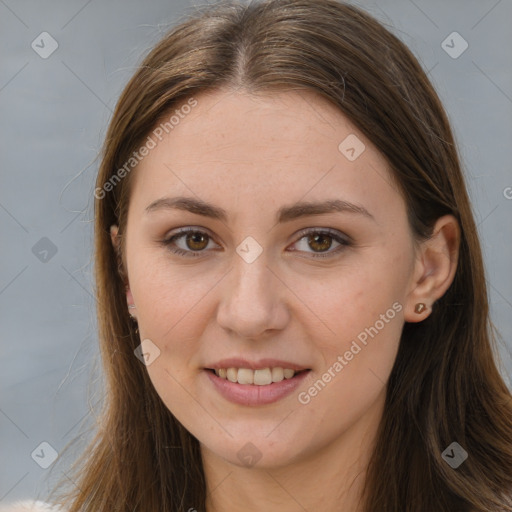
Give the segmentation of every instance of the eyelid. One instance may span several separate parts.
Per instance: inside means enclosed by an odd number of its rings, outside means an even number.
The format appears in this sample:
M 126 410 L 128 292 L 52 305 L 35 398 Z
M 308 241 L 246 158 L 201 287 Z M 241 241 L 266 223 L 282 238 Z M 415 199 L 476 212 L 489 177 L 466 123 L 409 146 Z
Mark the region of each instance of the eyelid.
M 201 233 L 207 235 L 210 241 L 218 245 L 211 233 L 208 229 L 203 227 L 197 226 L 185 226 L 172 231 L 170 235 L 166 235 L 163 240 L 160 241 L 161 245 L 162 245 L 172 252 L 176 254 L 186 253 L 188 256 L 195 257 L 202 256 L 202 253 L 208 252 L 204 250 L 200 251 L 184 250 L 180 248 L 170 249 L 169 247 L 174 240 L 182 238 L 188 233 Z
M 190 232 L 198 232 L 207 234 L 213 241 L 214 237 L 210 231 L 206 228 L 201 226 L 196 226 L 192 225 L 190 226 L 186 226 L 177 228 L 168 232 L 165 236 L 164 241 L 168 241 L 174 237 L 179 235 Z
M 295 240 L 292 245 L 297 243 L 307 236 L 313 234 L 327 235 L 341 245 L 332 251 L 319 252 L 315 253 L 314 251 L 306 252 L 314 259 L 335 257 L 342 249 L 353 245 L 353 239 L 348 235 L 332 228 L 310 227 L 308 228 L 303 228 L 293 235 Z M 211 233 L 207 228 L 196 226 L 188 226 L 177 228 L 172 234 L 165 237 L 160 243 L 173 253 L 187 256 L 184 257 L 198 257 L 209 251 L 205 250 L 199 251 L 188 250 L 184 250 L 180 248 L 170 249 L 169 247 L 174 240 L 182 238 L 189 232 L 196 233 L 201 233 L 207 235 L 210 241 L 218 245 Z M 291 252 L 301 253 L 305 251 L 292 250 Z
M 298 241 L 303 237 L 313 233 L 327 234 L 331 236 L 336 239 L 337 238 L 341 239 L 348 244 L 353 243 L 353 239 L 345 233 L 332 228 L 312 227 L 314 228 L 305 228 L 300 230 L 299 232 L 295 233 L 294 237 L 300 237 L 296 239 Z
M 321 252 L 306 252 L 307 256 L 299 256 L 301 257 L 315 260 L 336 258 L 343 250 L 353 245 L 353 241 L 351 237 L 340 231 L 330 228 L 312 227 L 314 228 L 304 228 L 293 236 L 297 239 L 293 244 L 300 242 L 305 237 L 312 234 L 316 234 L 327 235 L 340 245 L 333 250 Z M 293 250 L 292 252 L 301 253 L 305 251 Z

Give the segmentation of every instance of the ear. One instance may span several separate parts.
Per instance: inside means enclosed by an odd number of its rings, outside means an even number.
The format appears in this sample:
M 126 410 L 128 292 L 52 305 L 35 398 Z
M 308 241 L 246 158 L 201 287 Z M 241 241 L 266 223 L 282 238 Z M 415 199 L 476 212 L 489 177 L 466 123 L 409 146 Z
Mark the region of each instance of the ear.
M 121 255 L 120 238 L 118 234 L 119 229 L 117 225 L 114 224 L 110 226 L 110 233 L 112 244 L 117 255 L 119 265 L 122 265 Z M 122 275 L 125 282 L 127 305 L 134 305 L 133 297 L 130 289 L 129 284 L 128 277 L 123 270 Z M 133 308 L 130 308 L 130 314 L 135 317 L 134 313 Z
M 437 220 L 430 238 L 420 243 L 413 274 L 410 284 L 410 289 L 406 303 L 404 319 L 408 322 L 419 322 L 430 316 L 434 302 L 444 295 L 453 281 L 457 268 L 460 240 L 460 229 L 457 219 L 452 215 L 445 215 Z M 417 303 L 422 303 L 426 305 L 422 312 L 414 312 Z

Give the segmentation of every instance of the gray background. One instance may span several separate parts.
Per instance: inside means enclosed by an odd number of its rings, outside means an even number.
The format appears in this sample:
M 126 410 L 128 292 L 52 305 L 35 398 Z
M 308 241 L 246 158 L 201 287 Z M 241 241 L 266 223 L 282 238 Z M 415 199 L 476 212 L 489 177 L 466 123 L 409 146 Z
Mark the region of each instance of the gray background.
M 81 431 L 81 420 L 94 422 L 88 408 L 101 397 L 101 384 L 87 393 L 87 383 L 98 354 L 92 280 L 92 201 L 98 151 L 118 95 L 143 55 L 177 19 L 192 11 L 194 4 L 183 1 L 88 0 L 48 1 L 0 0 L 0 148 L 1 162 L 0 213 L 1 236 L 0 299 L 1 360 L 0 379 L 0 504 L 25 497 L 45 497 L 52 482 L 65 475 L 66 466 L 56 463 L 44 470 L 34 460 L 49 461 L 51 451 L 44 446 L 33 452 L 43 441 L 48 443 L 58 452 Z M 512 370 L 512 280 L 509 266 L 512 259 L 510 221 L 512 206 L 512 115 L 511 0 L 387 0 L 356 2 L 387 24 L 417 55 L 433 81 L 449 113 L 460 146 L 488 273 L 492 318 L 506 342 L 500 345 L 507 384 Z M 59 43 L 56 51 L 44 60 L 30 45 L 45 30 Z M 470 46 L 457 58 L 451 57 L 441 43 L 456 30 Z M 461 39 L 448 40 L 452 53 L 462 49 Z

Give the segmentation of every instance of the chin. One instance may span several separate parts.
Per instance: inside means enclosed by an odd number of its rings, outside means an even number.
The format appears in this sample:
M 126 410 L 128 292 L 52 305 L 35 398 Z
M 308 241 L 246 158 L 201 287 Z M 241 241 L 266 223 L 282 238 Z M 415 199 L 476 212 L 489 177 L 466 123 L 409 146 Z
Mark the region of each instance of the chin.
M 264 437 L 259 438 L 253 435 L 231 438 L 224 444 L 210 443 L 209 445 L 203 444 L 214 457 L 218 457 L 223 459 L 229 463 L 242 468 L 252 468 L 269 470 L 287 466 L 297 460 L 300 455 L 297 451 L 296 446 L 293 450 L 289 440 L 286 441 L 277 439 L 271 440 Z

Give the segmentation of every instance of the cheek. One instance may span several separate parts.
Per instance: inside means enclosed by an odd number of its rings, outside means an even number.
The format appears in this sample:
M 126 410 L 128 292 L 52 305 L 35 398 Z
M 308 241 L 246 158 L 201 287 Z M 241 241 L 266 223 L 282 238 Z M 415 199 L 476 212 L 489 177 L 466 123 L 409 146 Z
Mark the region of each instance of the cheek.
M 146 258 L 142 255 L 133 259 L 130 271 L 130 286 L 137 308 L 139 327 L 146 337 L 152 337 L 161 341 L 172 340 L 180 332 L 179 339 L 185 338 L 185 347 L 187 339 L 190 335 L 185 331 L 201 328 L 205 321 L 204 308 L 205 299 L 214 288 L 219 278 L 216 273 L 209 272 L 206 267 L 180 266 L 171 264 L 168 258 L 160 255 Z
M 173 268 L 168 262 L 159 264 L 155 262 L 150 266 L 140 266 L 149 270 L 138 273 L 134 272 L 133 292 L 137 306 L 138 322 L 141 339 L 149 339 L 158 347 L 159 355 L 147 368 L 148 374 L 156 391 L 168 409 L 174 413 L 188 430 L 204 421 L 204 407 L 200 407 L 200 397 L 196 389 L 199 370 L 198 357 L 200 353 L 200 341 L 203 337 L 203 332 L 213 313 L 208 293 L 213 290 L 218 279 L 205 273 L 199 274 L 191 268 L 185 269 Z
M 396 293 L 394 283 L 388 280 L 380 280 L 370 273 L 351 273 L 330 282 L 329 287 L 324 289 L 322 293 L 313 294 L 308 304 L 321 318 L 321 322 L 314 322 L 319 330 L 311 324 L 304 324 L 308 330 L 307 337 L 319 352 L 322 362 L 299 393 L 298 400 L 314 417 L 319 411 L 322 421 L 317 424 L 318 429 L 324 429 L 327 435 L 337 435 L 365 413 L 385 392 L 386 383 L 393 367 L 397 352 L 403 323 L 403 307 Z
M 302 324 L 307 330 L 307 337 L 319 352 L 321 359 L 321 366 L 316 373 L 315 380 L 305 388 L 302 403 L 306 404 L 309 400 L 318 401 L 317 406 L 321 404 L 338 403 L 356 415 L 371 403 L 383 391 L 396 357 L 403 324 L 403 293 L 406 277 L 390 271 L 389 268 L 405 268 L 405 257 L 383 250 L 380 254 L 373 252 L 371 259 L 359 258 L 357 265 L 347 265 L 339 268 L 324 280 L 306 280 L 294 290 L 301 297 L 307 297 L 306 303 L 308 307 L 300 318 L 308 318 Z
M 404 279 L 391 271 L 384 258 L 372 258 L 366 263 L 361 259 L 357 265 L 345 265 L 331 271 L 322 278 L 315 276 L 297 279 L 293 284 L 293 291 L 301 300 L 301 304 L 297 306 L 303 310 L 300 314 L 296 312 L 297 317 L 310 329 L 311 339 L 327 350 L 342 350 L 358 337 L 364 342 L 364 333 L 376 323 L 379 331 L 394 331 L 389 335 L 393 340 L 400 331 L 400 302 L 403 296 Z M 390 323 L 398 324 L 398 328 L 389 328 Z M 399 304 L 393 308 L 394 302 Z

